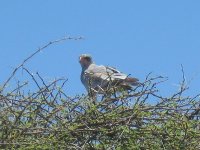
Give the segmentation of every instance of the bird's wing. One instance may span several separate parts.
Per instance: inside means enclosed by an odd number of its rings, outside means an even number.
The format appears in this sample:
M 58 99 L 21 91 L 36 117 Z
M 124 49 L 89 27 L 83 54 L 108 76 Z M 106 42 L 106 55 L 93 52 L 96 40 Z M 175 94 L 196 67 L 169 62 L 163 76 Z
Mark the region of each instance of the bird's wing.
M 123 73 L 122 73 L 118 70 L 112 67 L 100 65 L 100 66 L 93 64 L 84 72 L 87 74 L 87 75 L 93 78 L 98 78 L 104 80 L 112 81 L 117 80 L 125 80 L 127 77 L 127 75 Z
M 91 66 L 85 71 L 85 75 L 91 78 L 96 79 L 108 80 L 110 74 L 112 74 L 112 72 L 109 72 L 108 74 L 106 67 L 102 65 L 98 66 L 100 65 L 91 64 L 93 65 L 89 65 Z
M 115 80 L 123 80 L 127 78 L 127 75 L 121 72 L 115 68 L 107 66 L 106 65 L 106 70 L 107 68 L 108 72 L 112 72 L 112 73 L 111 77 Z
M 88 90 L 89 85 L 92 89 L 94 89 L 98 91 L 98 89 L 103 89 L 107 88 L 109 84 L 116 86 L 114 85 L 118 85 L 126 88 L 131 89 L 131 86 L 138 85 L 136 84 L 138 80 L 135 78 L 127 77 L 129 76 L 112 67 L 109 67 L 101 65 L 99 66 L 100 65 L 91 64 L 84 72 L 84 77 L 87 85 L 86 85 Z
M 113 67 L 107 66 L 106 65 L 106 69 L 109 71 L 112 71 L 114 73 L 122 73 L 120 71 Z

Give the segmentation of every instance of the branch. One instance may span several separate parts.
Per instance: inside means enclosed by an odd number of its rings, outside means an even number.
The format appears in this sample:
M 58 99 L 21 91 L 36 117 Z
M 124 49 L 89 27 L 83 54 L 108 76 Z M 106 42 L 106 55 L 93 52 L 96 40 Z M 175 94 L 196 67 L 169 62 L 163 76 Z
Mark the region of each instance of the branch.
M 14 76 L 18 70 L 19 69 L 25 65 L 28 61 L 41 51 L 45 49 L 51 45 L 54 44 L 62 42 L 68 40 L 80 40 L 84 38 L 80 36 L 81 37 L 65 37 L 57 40 L 51 41 L 43 46 L 39 48 L 33 53 L 25 59 L 22 61 L 22 63 L 17 66 L 13 71 L 10 76 L 3 85 L 1 93 L 3 91 L 9 82 Z

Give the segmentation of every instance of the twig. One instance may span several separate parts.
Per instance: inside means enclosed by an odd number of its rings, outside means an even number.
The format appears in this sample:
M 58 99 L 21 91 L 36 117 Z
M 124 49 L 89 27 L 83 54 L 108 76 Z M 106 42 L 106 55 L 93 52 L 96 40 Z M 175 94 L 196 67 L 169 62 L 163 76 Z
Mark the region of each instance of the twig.
M 3 91 L 9 82 L 14 76 L 18 69 L 19 69 L 23 66 L 33 57 L 41 51 L 45 49 L 51 45 L 54 44 L 64 41 L 69 40 L 79 40 L 84 38 L 82 37 L 66 37 L 56 40 L 50 42 L 41 47 L 25 59 L 22 61 L 22 63 L 17 66 L 13 71 L 10 76 L 5 82 L 2 87 L 2 91 Z

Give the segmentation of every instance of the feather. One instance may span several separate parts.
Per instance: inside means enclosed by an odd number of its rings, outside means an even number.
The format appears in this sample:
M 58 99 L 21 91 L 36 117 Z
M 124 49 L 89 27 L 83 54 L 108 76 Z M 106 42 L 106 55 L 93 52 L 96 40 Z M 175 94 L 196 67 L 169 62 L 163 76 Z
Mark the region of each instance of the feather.
M 82 82 L 88 91 L 90 87 L 91 88 L 95 90 L 92 91 L 97 91 L 98 93 L 102 93 L 103 90 L 106 90 L 112 87 L 117 87 L 129 90 L 133 87 L 132 86 L 138 85 L 138 81 L 139 81 L 137 78 L 129 77 L 125 74 L 121 72 L 115 68 L 107 66 L 99 65 L 92 63 L 86 69 L 82 69 L 81 78 L 81 80 Z

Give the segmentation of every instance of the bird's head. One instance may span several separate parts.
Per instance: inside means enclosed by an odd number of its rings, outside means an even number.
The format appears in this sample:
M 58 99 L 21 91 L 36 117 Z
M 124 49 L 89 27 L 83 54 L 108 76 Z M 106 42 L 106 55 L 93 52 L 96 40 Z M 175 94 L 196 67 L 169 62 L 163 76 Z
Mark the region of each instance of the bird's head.
M 87 68 L 89 65 L 93 63 L 92 58 L 90 55 L 86 54 L 81 54 L 83 55 L 79 56 L 79 62 L 83 68 Z

